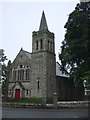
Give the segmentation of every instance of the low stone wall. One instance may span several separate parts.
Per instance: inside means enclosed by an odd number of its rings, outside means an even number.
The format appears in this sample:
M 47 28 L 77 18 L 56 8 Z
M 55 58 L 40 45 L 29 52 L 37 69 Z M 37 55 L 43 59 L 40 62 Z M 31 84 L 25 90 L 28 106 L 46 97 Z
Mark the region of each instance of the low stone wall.
M 25 103 L 27 104 L 23 103 L 11 103 L 3 102 L 2 105 L 2 107 L 9 107 L 22 108 L 54 108 L 54 105 L 52 104 L 33 104 Z M 86 101 L 80 101 L 78 102 L 75 101 L 71 102 L 58 102 L 57 105 L 58 110 L 60 108 L 87 108 L 88 110 L 88 104 L 89 106 L 90 102 Z M 56 108 L 56 107 L 55 106 L 55 108 Z
M 22 108 L 46 108 L 51 107 L 46 105 L 40 104 L 33 104 L 25 103 L 27 104 L 23 103 L 8 103 L 4 102 L 3 104 L 2 102 L 2 107 L 9 107 Z
M 57 103 L 59 107 L 70 108 L 88 108 L 90 103 L 90 101 L 70 101 L 66 102 L 59 102 Z

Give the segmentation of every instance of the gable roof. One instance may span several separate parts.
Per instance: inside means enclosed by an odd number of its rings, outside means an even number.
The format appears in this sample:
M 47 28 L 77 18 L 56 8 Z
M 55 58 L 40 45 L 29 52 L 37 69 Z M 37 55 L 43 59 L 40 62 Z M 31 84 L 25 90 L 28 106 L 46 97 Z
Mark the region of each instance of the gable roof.
M 21 49 L 14 60 L 13 59 L 12 66 L 14 62 L 15 64 L 15 62 L 21 53 L 23 53 L 30 61 L 31 59 L 31 53 L 26 51 L 21 48 Z M 21 56 L 22 56 L 22 55 L 21 54 Z
M 16 82 L 12 87 L 11 89 L 14 89 L 16 86 L 17 85 L 21 86 L 20 87 L 20 88 L 25 89 L 21 82 Z
M 69 77 L 69 75 L 66 75 L 65 73 L 61 73 L 63 72 L 60 70 L 60 65 L 57 61 L 56 63 L 56 76 L 65 77 Z M 31 61 L 31 58 L 32 54 L 30 52 L 26 51 L 21 48 L 20 52 L 18 54 L 22 51 Z M 15 61 L 14 59 L 13 63 Z M 15 59 L 16 59 L 16 58 L 15 57 Z
M 56 63 L 56 76 L 65 77 L 69 77 L 69 75 L 66 75 L 65 73 L 61 73 L 63 72 L 60 70 L 60 65 L 57 61 Z

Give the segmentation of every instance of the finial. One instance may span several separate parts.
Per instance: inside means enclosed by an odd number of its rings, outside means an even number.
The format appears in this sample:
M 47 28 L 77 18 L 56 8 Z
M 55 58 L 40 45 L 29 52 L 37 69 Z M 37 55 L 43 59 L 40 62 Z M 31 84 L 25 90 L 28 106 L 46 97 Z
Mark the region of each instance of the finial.
M 21 47 L 21 52 L 23 49 L 23 47 Z

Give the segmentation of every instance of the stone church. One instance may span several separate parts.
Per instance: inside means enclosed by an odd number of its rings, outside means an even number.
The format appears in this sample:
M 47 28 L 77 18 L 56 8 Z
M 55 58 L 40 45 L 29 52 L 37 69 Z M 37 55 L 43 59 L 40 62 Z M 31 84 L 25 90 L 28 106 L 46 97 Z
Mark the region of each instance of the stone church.
M 32 53 L 26 51 L 21 48 L 21 49 L 16 57 L 12 63 L 11 62 L 9 73 L 8 95 L 9 98 L 12 98 L 18 100 L 21 98 L 33 98 L 31 97 L 40 98 L 44 100 L 45 101 L 54 99 L 53 98 L 53 94 L 56 93 L 57 93 L 58 99 L 69 99 L 71 95 L 71 90 L 70 86 L 72 86 L 72 82 L 70 81 L 68 76 L 64 74 L 60 71 L 60 66 L 58 62 L 56 62 L 55 49 L 55 38 L 54 33 L 49 31 L 45 15 L 43 10 L 39 30 L 37 31 L 32 32 Z

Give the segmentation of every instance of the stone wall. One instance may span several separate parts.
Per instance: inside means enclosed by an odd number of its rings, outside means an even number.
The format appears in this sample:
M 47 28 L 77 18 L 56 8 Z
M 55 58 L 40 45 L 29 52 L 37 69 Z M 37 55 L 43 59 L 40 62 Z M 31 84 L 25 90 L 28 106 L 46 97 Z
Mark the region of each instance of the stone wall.
M 68 78 L 56 76 L 56 81 L 57 91 L 58 95 L 57 93 L 58 97 L 58 100 L 71 100 L 73 97 L 74 90 L 74 86 L 73 81 L 69 80 Z
M 3 102 L 2 105 L 2 107 L 7 107 L 20 108 L 36 108 L 34 109 L 39 108 L 45 108 L 43 109 L 47 108 L 50 109 L 54 109 L 53 104 L 37 104 L 23 103 L 15 103 Z M 85 109 L 85 107 L 88 112 L 88 104 L 90 104 L 90 102 L 86 101 L 80 101 L 76 102 L 78 101 L 74 101 L 72 102 L 58 102 L 57 105 L 57 109 L 60 109 L 65 108 L 63 109 L 68 108 L 74 109 L 72 108 L 78 108 Z
M 35 97 L 45 99 L 45 100 L 49 99 L 53 99 L 53 94 L 55 90 L 54 90 L 55 88 L 56 69 L 55 51 L 54 34 L 49 31 L 45 29 L 45 30 L 35 32 L 35 31 L 33 32 L 32 39 L 32 57 L 31 61 L 32 61 L 31 67 L 32 71 L 32 82 L 31 80 L 32 88 L 31 97 Z M 41 39 L 42 41 L 42 48 L 40 47 L 41 45 Z
M 31 95 L 32 97 L 43 98 L 48 99 L 46 98 L 50 99 L 48 98 L 53 98 L 53 95 L 55 87 L 55 75 L 56 77 L 55 69 L 56 71 L 55 67 L 56 63 L 55 65 L 55 56 L 51 54 L 44 51 L 45 52 L 39 52 L 36 54 L 32 54 L 32 62 L 31 67 L 32 65 L 31 69 L 32 67 L 32 82 L 31 80 L 32 90 Z M 38 86 L 38 80 L 39 82 L 39 89 Z
M 18 86 L 18 87 L 22 92 L 19 94 L 21 95 L 20 98 L 24 97 L 25 95 L 25 94 L 26 91 L 31 89 L 31 82 L 30 84 L 31 78 L 31 61 L 30 56 L 29 58 L 26 54 L 27 52 L 22 49 L 20 51 L 14 60 L 10 67 L 9 72 L 9 76 L 8 81 L 9 79 L 8 88 L 8 97 L 16 98 L 15 97 L 15 90 L 18 84 Z M 22 74 L 23 76 L 22 78 L 20 74 L 19 74 L 21 69 L 22 70 L 25 72 Z M 24 89 L 25 92 L 23 92 L 23 88 L 19 85 L 21 84 L 23 86 L 25 90 Z M 27 68 L 29 71 L 27 76 L 26 72 Z M 16 72 L 15 76 L 14 73 L 14 72 Z M 30 53 L 27 54 L 30 55 Z M 21 68 L 19 67 L 22 66 Z M 19 84 L 17 83 L 21 83 Z M 27 77 L 28 76 L 30 77 Z
M 85 98 L 84 91 L 84 87 L 75 87 L 75 85 L 73 81 L 74 80 L 71 80 L 68 78 L 56 76 L 56 81 L 57 91 L 58 95 L 57 93 L 58 97 L 58 100 L 83 100 Z

